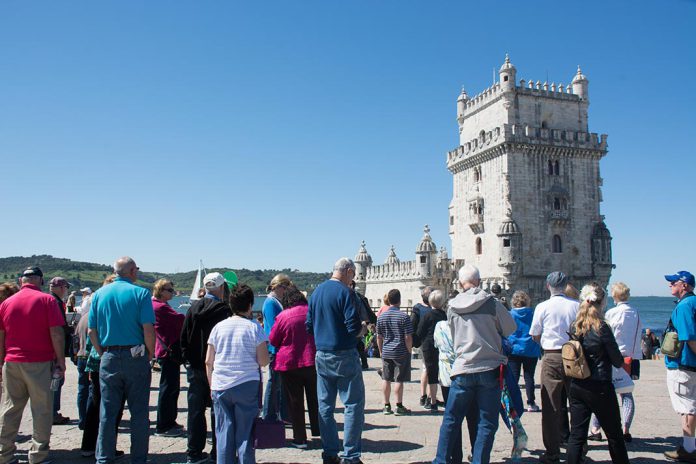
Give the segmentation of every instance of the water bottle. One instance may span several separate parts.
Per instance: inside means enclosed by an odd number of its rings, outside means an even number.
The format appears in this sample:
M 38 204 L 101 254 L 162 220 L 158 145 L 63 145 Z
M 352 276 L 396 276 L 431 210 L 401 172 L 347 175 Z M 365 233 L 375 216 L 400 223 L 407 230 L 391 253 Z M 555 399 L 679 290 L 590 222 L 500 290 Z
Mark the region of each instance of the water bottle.
M 60 369 L 58 366 L 55 366 L 53 370 L 51 383 L 50 388 L 51 391 L 57 391 L 59 390 L 62 377 Z

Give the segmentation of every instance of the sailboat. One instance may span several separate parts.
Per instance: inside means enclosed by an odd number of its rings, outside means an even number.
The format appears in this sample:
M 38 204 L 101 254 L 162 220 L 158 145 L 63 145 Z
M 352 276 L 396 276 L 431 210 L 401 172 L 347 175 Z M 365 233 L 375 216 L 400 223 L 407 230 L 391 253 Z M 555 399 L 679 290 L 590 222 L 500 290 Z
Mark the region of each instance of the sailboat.
M 191 304 L 199 299 L 198 294 L 201 288 L 203 276 L 207 273 L 206 269 L 204 268 L 202 260 L 200 260 L 198 269 L 194 283 L 192 291 L 190 295 L 189 302 L 180 304 L 178 308 L 180 310 L 186 310 L 190 308 Z

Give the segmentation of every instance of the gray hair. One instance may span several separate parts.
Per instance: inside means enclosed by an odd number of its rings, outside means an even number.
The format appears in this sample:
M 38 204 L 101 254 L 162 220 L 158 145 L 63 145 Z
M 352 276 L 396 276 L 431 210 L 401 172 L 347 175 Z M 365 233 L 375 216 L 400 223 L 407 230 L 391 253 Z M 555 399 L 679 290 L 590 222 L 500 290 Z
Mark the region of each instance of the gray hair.
M 43 277 L 36 275 L 32 275 L 30 276 L 22 276 L 21 279 L 21 283 L 24 284 L 38 284 L 43 278 Z
M 114 267 L 114 271 L 118 276 L 124 277 L 128 275 L 136 265 L 135 261 L 131 257 L 125 256 L 120 258 L 115 262 L 113 266 Z
M 462 283 L 466 282 L 477 285 L 480 283 L 480 274 L 478 268 L 470 264 L 465 264 L 458 272 L 459 281 Z
M 429 298 L 434 289 L 430 286 L 427 286 L 422 289 L 421 293 L 422 301 L 426 304 L 430 304 L 429 302 Z
M 355 264 L 351 259 L 346 257 L 342 257 L 334 263 L 333 271 L 341 274 L 345 274 L 349 269 L 355 269 Z
M 429 298 L 429 302 L 432 307 L 438 309 L 442 309 L 446 301 L 446 297 L 444 292 L 438 289 L 431 291 Z

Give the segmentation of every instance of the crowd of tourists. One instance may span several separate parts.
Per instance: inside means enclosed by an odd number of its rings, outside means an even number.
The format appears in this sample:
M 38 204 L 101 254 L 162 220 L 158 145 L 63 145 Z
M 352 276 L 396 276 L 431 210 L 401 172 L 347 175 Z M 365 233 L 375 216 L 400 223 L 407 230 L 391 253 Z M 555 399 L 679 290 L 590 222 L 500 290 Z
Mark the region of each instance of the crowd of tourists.
M 525 413 L 540 413 L 543 444 L 541 463 L 584 462 L 588 440 L 606 440 L 613 463 L 629 463 L 626 444 L 632 441 L 630 430 L 636 407 L 630 386 L 639 378 L 639 360 L 653 357 L 659 342 L 650 331 L 643 332 L 638 311 L 629 304 L 630 289 L 621 282 L 610 287 L 615 307 L 605 312 L 608 296 L 600 284 L 590 283 L 577 292 L 563 272 L 551 272 L 545 281 L 550 297 L 533 308 L 528 293 L 514 290 L 509 303 L 498 285 L 484 292 L 477 267 L 466 264 L 458 272 L 459 291 L 448 295 L 440 289 L 423 288 L 422 299 L 409 313 L 402 310 L 400 290 L 389 290 L 377 315 L 355 287 L 355 264 L 345 257 L 336 262 L 330 279 L 318 285 L 309 298 L 283 273 L 269 283 L 260 321 L 253 317 L 254 292 L 244 283 L 230 285 L 217 271 L 204 276 L 202 293 L 183 316 L 168 304 L 176 294 L 173 282 L 162 278 L 150 290 L 136 284 L 139 268 L 131 257 L 117 259 L 113 273 L 95 293 L 85 286 L 79 307 L 67 279 L 53 276 L 44 294 L 44 273 L 36 266 L 23 271 L 20 287 L 13 283 L 0 284 L 0 361 L 2 365 L 2 405 L 0 409 L 0 464 L 16 464 L 16 440 L 26 402 L 30 401 L 34 432 L 27 458 L 31 464 L 48 463 L 51 428 L 69 421 L 60 411 L 67 358 L 76 364 L 78 425 L 83 434 L 81 452 L 99 463 L 112 463 L 125 453 L 115 447 L 120 421 L 127 401 L 130 417 L 130 463 L 147 463 L 150 431 L 149 410 L 151 375 L 154 361 L 160 372 L 155 435 L 170 437 L 187 436 L 186 463 L 254 463 L 263 430 L 292 425 L 291 447 L 309 448 L 305 410 L 309 419 L 309 433 L 321 441 L 323 464 L 361 464 L 365 409 L 364 371 L 368 353 L 380 357 L 384 415 L 411 415 L 403 384 L 411 380 L 413 351 L 422 356 L 419 407 L 442 417 L 434 463 L 488 463 L 500 418 L 513 434 L 511 459 L 518 462 L 529 441 L 520 418 Z M 682 418 L 683 444 L 664 456 L 673 461 L 696 462 L 696 303 L 693 274 L 682 271 L 665 277 L 677 302 L 661 347 L 667 367 L 667 385 L 673 408 Z M 185 426 L 177 422 L 182 364 L 186 368 L 188 417 Z M 344 404 L 342 443 L 335 415 L 337 397 Z M 533 379 L 539 359 L 541 388 L 538 402 Z M 462 437 L 462 422 L 466 419 L 470 453 L 466 453 Z M 68 307 L 81 315 L 76 325 L 68 321 Z M 209 408 L 212 440 L 207 441 Z M 525 400 L 518 383 L 523 375 Z M 268 369 L 264 391 L 262 368 Z

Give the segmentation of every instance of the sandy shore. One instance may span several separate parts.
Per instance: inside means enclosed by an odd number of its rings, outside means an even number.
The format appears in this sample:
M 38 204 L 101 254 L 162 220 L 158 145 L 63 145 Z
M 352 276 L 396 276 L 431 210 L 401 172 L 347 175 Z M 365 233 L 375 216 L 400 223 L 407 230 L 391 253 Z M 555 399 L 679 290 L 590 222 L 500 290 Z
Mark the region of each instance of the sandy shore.
M 380 359 L 370 359 L 370 370 L 364 372 L 367 397 L 362 460 L 366 463 L 429 463 L 435 454 L 442 414 L 433 415 L 418 408 L 419 385 L 414 381 L 406 385 L 404 404 L 413 410 L 413 416 L 384 416 L 381 411 L 382 405 L 380 381 L 375 369 L 381 365 Z M 665 385 L 665 369 L 662 361 L 643 361 L 641 366 L 642 376 L 635 389 L 636 413 L 631 431 L 634 439 L 628 446 L 631 461 L 635 463 L 665 462 L 662 452 L 674 448 L 681 438 L 679 418 L 672 410 Z M 76 393 L 76 367 L 69 362 L 67 380 L 62 393 L 62 413 L 73 419 L 69 424 L 53 427 L 51 442 L 52 456 L 57 464 L 94 462 L 93 458 L 82 458 L 79 449 L 83 432 L 77 428 Z M 153 373 L 150 406 L 151 431 L 149 463 L 185 463 L 186 437 L 166 438 L 154 436 L 154 422 L 156 415 L 157 387 L 159 383 L 159 373 Z M 321 443 L 315 438 L 308 450 L 302 451 L 290 447 L 272 450 L 258 450 L 257 463 L 321 463 Z M 528 451 L 523 454 L 523 462 L 536 462 L 543 449 L 541 434 L 541 413 L 525 413 L 522 420 L 529 436 Z M 511 435 L 501 421 L 494 444 L 491 462 L 508 462 L 512 441 Z M 31 419 L 27 406 L 20 431 L 17 458 L 26 463 L 26 450 L 30 447 Z M 127 454 L 117 462 L 129 462 L 128 452 L 130 445 L 128 414 L 126 409 L 117 447 Z M 611 462 L 605 442 L 591 442 L 588 456 L 595 462 Z M 179 422 L 186 425 L 186 380 L 182 370 L 182 394 L 179 399 Z M 341 431 L 342 415 L 338 409 L 337 420 Z M 414 360 L 413 368 L 420 368 L 420 360 Z M 470 453 L 466 438 L 465 456 Z M 291 438 L 291 430 L 286 428 L 286 437 Z M 418 378 L 418 371 L 414 371 L 413 378 Z

